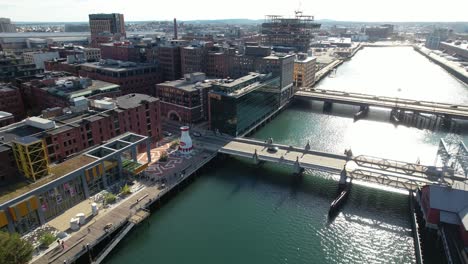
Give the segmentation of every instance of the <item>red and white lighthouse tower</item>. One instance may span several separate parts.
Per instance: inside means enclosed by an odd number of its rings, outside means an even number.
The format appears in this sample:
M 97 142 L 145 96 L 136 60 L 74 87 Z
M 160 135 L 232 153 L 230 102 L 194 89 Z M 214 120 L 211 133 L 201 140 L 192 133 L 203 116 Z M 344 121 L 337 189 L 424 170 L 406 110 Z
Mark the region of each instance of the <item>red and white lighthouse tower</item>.
M 183 126 L 179 129 L 181 129 L 181 134 L 179 146 L 179 151 L 184 154 L 190 154 L 193 148 L 192 141 L 192 140 L 189 133 L 189 127 L 187 126 Z

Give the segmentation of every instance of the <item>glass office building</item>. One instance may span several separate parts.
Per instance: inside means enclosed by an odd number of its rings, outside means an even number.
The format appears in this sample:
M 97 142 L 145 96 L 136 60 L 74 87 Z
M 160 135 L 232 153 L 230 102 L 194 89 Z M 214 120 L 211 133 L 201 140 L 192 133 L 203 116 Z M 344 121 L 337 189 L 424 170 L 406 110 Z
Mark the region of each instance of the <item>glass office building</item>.
M 211 129 L 234 136 L 240 136 L 279 108 L 281 91 L 280 78 L 269 75 L 254 73 L 253 73 L 235 80 L 214 84 L 213 89 L 209 94 L 210 120 Z

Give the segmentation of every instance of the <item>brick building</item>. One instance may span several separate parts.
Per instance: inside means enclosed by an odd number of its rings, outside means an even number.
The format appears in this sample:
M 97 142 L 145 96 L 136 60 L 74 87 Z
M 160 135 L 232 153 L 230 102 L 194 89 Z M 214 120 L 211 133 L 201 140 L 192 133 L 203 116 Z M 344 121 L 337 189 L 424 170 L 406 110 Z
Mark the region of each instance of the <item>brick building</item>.
M 0 83 L 0 111 L 11 113 L 16 121 L 22 120 L 25 116 L 25 109 L 20 91 L 21 90 L 9 84 Z
M 14 157 L 12 148 L 15 140 L 34 138 L 38 140 L 43 146 L 48 163 L 59 162 L 77 153 L 94 146 L 102 144 L 114 137 L 130 132 L 138 132 L 149 137 L 153 143 L 161 138 L 160 108 L 159 99 L 144 94 L 130 94 L 113 99 L 95 100 L 89 100 L 90 110 L 74 113 L 64 114 L 60 111 L 52 110 L 59 116 L 48 115 L 48 110 L 43 113 L 50 118 L 34 117 L 13 125 L 7 129 L 0 131 L 1 142 L 0 147 L 0 185 L 6 185 L 12 182 L 22 180 Z
M 75 76 L 79 76 L 79 71 L 81 68 L 81 63 L 76 62 L 72 62 L 71 63 L 69 59 L 65 59 L 61 58 L 63 59 L 59 59 L 47 61 L 44 62 L 45 70 L 48 71 L 63 72 L 67 72 Z
M 310 87 L 314 84 L 315 80 L 316 64 L 316 58 L 303 53 L 298 54 L 294 63 L 294 86 L 298 88 L 303 87 Z
M 94 63 L 85 63 L 81 65 L 81 69 L 79 71 L 79 75 L 83 77 L 87 77 L 112 83 L 117 84 L 120 86 L 122 94 L 136 93 L 151 94 L 154 92 L 154 85 L 161 82 L 161 74 L 157 65 L 152 64 L 136 63 L 131 62 L 111 61 L 108 60 L 104 62 Z
M 26 64 L 35 64 L 37 69 L 44 69 L 44 62 L 50 60 L 56 59 L 59 58 L 59 54 L 56 50 L 52 52 L 26 52 L 22 55 Z
M 120 89 L 119 85 L 114 84 L 98 80 L 93 80 L 88 78 L 68 77 L 60 77 L 56 78 L 45 78 L 41 80 L 36 79 L 22 84 L 23 93 L 25 98 L 30 104 L 32 112 L 37 113 L 47 108 L 60 107 L 69 107 L 74 105 L 73 100 L 80 97 L 90 98 L 116 97 L 121 95 Z
M 14 118 L 13 114 L 12 114 L 8 112 L 0 111 L 0 128 L 11 124 L 15 122 L 15 118 Z
M 14 80 L 15 78 L 27 76 L 31 76 L 43 72 L 43 69 L 37 69 L 35 64 L 28 64 L 24 63 L 22 59 L 14 57 L 2 55 L 0 53 L 0 82 L 9 82 Z
M 97 48 L 87 48 L 80 46 L 70 45 L 67 45 L 63 46 L 53 46 L 49 48 L 50 51 L 54 51 L 58 52 L 60 58 L 64 58 L 67 59 L 70 55 L 74 57 L 75 60 L 82 60 L 86 62 L 96 62 L 100 60 L 101 58 L 101 49 Z
M 161 115 L 171 120 L 174 120 L 185 123 L 194 123 L 208 118 L 208 107 L 207 103 L 208 97 L 208 92 L 211 86 L 211 82 L 206 81 L 205 73 L 192 73 L 190 74 L 186 74 L 184 79 L 161 83 L 156 85 L 156 95 L 161 101 Z
M 181 73 L 184 74 L 198 72 L 206 72 L 206 61 L 208 52 L 213 46 L 213 42 L 203 42 L 201 41 L 197 43 L 190 46 L 185 47 L 181 48 Z
M 126 36 L 124 18 L 123 14 L 114 13 L 110 14 L 89 14 L 89 22 L 91 34 L 91 45 L 96 48 L 98 48 L 100 43 L 107 43 L 113 40 L 120 40 L 121 38 Z
M 144 59 L 144 54 L 140 52 L 140 47 L 134 45 L 128 41 L 124 41 L 120 42 L 106 43 L 100 45 L 102 59 L 108 59 L 125 61 L 138 62 L 142 62 Z

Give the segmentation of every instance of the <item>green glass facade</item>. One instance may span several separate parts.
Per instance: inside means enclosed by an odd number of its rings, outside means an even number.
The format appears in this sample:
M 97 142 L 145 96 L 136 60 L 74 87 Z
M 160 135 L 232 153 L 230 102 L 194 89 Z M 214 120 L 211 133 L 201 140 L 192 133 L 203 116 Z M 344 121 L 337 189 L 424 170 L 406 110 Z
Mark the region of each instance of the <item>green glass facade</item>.
M 261 83 L 240 95 L 230 95 L 224 92 L 214 91 L 210 92 L 209 100 L 210 106 L 211 129 L 234 136 L 238 136 L 242 134 L 272 113 L 278 109 L 280 105 L 280 78 L 277 77 Z

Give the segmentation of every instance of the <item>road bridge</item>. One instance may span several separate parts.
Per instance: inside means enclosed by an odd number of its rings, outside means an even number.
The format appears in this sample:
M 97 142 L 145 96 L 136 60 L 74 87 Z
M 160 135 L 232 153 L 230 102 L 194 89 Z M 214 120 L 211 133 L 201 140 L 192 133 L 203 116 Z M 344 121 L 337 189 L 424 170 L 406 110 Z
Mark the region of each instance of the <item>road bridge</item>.
M 358 93 L 350 93 L 341 91 L 306 88 L 295 93 L 295 98 L 304 98 L 318 101 L 322 101 L 329 104 L 335 103 L 359 106 L 363 108 L 374 107 L 379 107 L 419 113 L 434 114 L 432 115 L 442 116 L 445 118 L 464 119 L 468 119 L 468 105 L 462 105 L 434 102 L 430 102 L 383 96 L 369 95 Z
M 240 138 L 233 138 L 232 140 L 219 148 L 218 152 L 230 155 L 252 159 L 257 163 L 261 161 L 266 161 L 293 166 L 296 173 L 300 173 L 304 169 L 318 170 L 342 175 L 342 181 L 343 176 L 367 182 L 380 184 L 386 186 L 408 190 L 413 190 L 425 185 L 434 184 L 443 184 L 452 186 L 459 185 L 461 186 L 468 183 L 468 178 L 462 175 L 454 174 L 453 170 L 440 168 L 418 164 L 392 160 L 362 155 L 358 156 L 334 154 L 312 150 L 309 143 L 303 148 L 265 142 L 252 139 Z

